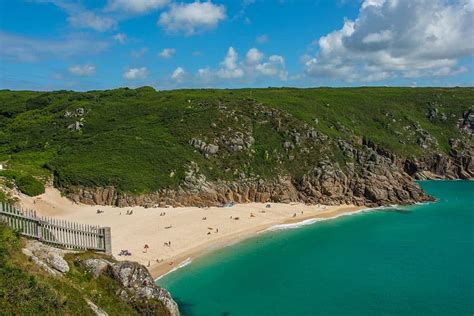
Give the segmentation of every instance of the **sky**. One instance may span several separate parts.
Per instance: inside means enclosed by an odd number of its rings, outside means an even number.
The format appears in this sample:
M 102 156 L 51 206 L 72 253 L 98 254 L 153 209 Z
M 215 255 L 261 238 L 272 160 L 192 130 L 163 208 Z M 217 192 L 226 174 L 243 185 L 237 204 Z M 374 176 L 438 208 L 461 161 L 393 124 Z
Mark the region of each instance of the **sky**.
M 76 90 L 81 91 L 125 87 L 151 86 L 159 90 L 183 88 L 297 87 L 339 86 L 474 86 L 474 0 L 211 0 L 207 1 L 165 0 L 0 0 L 0 89 L 29 90 Z

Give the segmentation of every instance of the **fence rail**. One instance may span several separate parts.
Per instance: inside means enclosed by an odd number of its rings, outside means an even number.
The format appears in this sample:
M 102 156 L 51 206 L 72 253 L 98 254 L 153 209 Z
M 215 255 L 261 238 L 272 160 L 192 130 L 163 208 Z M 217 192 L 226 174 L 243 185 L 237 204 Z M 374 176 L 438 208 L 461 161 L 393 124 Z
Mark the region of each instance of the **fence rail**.
M 111 255 L 111 229 L 108 227 L 102 227 L 91 225 L 82 224 L 46 217 L 38 217 L 35 210 L 25 210 L 16 208 L 9 204 L 5 203 L 1 203 L 0 208 L 0 221 L 4 222 L 13 229 L 18 231 L 25 236 L 37 239 L 43 242 L 70 249 L 100 251 Z

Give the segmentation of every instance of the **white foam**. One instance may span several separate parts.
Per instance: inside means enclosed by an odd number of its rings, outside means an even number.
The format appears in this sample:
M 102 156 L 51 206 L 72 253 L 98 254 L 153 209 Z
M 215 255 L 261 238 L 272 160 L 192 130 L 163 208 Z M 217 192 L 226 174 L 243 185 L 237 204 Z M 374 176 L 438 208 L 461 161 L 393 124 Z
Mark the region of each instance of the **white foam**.
M 273 226 L 265 230 L 266 231 L 274 231 L 279 230 L 294 229 L 313 224 L 317 222 L 325 221 L 345 216 L 349 216 L 358 214 L 363 213 L 369 211 L 375 210 L 375 208 L 370 208 L 366 209 L 362 209 L 358 211 L 347 213 L 343 213 L 332 217 L 322 218 L 316 218 L 304 220 L 300 222 L 287 224 L 281 224 Z
M 190 257 L 185 260 L 172 269 L 166 273 L 160 276 L 156 279 L 155 278 L 155 282 L 157 281 L 163 277 L 184 267 L 188 265 L 192 262 L 192 258 Z

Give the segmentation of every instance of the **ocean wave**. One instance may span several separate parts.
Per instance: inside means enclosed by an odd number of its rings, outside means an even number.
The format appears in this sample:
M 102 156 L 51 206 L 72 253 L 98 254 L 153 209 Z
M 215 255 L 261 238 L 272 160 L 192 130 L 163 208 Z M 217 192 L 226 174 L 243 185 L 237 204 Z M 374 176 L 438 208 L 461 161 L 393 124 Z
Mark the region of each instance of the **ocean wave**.
M 270 227 L 264 231 L 275 231 L 280 230 L 295 229 L 313 224 L 317 222 L 325 221 L 334 219 L 345 216 L 349 216 L 367 212 L 370 211 L 375 210 L 375 208 L 369 208 L 367 209 L 362 209 L 354 212 L 338 214 L 338 215 L 332 217 L 322 218 L 317 218 L 307 219 L 300 222 L 293 223 L 287 224 L 281 224 Z
M 166 273 L 160 276 L 156 279 L 155 278 L 155 282 L 160 279 L 167 275 L 180 269 L 188 265 L 192 262 L 192 258 L 190 257 L 188 258 Z

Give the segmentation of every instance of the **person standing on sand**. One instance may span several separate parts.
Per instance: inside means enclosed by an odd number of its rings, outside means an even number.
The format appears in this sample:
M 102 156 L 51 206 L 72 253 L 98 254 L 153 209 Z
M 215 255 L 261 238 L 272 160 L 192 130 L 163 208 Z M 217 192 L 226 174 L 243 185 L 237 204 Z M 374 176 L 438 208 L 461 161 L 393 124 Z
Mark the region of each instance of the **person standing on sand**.
M 142 252 L 147 253 L 147 251 L 149 248 L 148 244 L 145 244 L 144 247 L 144 251 Z

